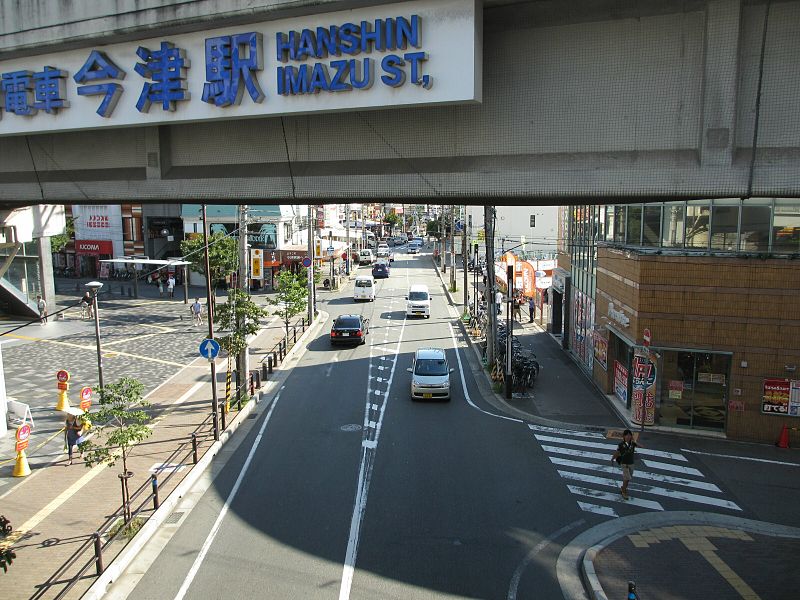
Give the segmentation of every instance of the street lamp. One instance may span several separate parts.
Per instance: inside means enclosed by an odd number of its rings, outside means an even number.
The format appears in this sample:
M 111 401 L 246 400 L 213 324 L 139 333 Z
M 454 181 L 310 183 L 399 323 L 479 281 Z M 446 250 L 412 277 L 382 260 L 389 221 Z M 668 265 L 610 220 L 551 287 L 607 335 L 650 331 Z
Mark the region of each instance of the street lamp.
M 102 359 L 99 322 L 99 315 L 98 296 L 99 290 L 103 287 L 103 283 L 98 281 L 92 281 L 85 284 L 85 286 L 92 294 L 93 307 L 95 326 L 97 356 L 99 387 L 102 392 L 104 385 Z

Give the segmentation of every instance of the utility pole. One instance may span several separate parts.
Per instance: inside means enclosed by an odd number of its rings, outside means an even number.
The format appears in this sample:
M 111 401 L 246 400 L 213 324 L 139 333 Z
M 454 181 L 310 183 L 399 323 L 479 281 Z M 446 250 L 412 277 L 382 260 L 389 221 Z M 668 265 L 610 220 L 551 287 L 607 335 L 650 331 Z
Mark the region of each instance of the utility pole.
M 346 273 L 349 277 L 350 273 L 351 247 L 350 240 L 350 205 L 349 202 L 346 206 L 346 231 L 347 245 L 346 252 L 347 256 L 346 261 Z
M 484 219 L 486 254 L 487 282 L 486 291 L 488 318 L 488 324 L 486 336 L 487 342 L 487 364 L 491 372 L 495 362 L 495 348 L 497 313 L 497 306 L 495 302 L 495 292 L 496 288 L 495 277 L 494 240 L 495 211 L 494 207 L 487 205 L 484 208 Z
M 214 313 L 214 299 L 212 293 L 212 287 L 210 265 L 208 246 L 208 228 L 206 210 L 206 205 L 202 204 L 202 213 L 204 244 L 204 253 L 206 282 L 207 302 L 208 324 L 208 339 L 214 339 L 214 331 L 213 327 Z M 218 404 L 216 374 L 216 359 L 210 359 L 211 378 L 212 390 L 212 422 L 213 434 L 215 441 L 219 440 Z
M 447 253 L 447 224 L 446 211 L 443 205 L 439 217 L 441 248 L 440 254 L 442 266 L 442 273 L 447 274 L 447 264 L 448 260 Z
M 246 295 L 249 291 L 249 266 L 248 237 L 247 233 L 248 225 L 248 205 L 239 205 L 239 274 L 238 272 L 239 289 Z M 237 357 L 237 399 L 239 398 L 243 387 L 246 389 L 249 373 L 249 347 L 246 346 Z M 237 320 L 237 326 L 241 327 L 242 324 Z
M 468 260 L 467 251 L 467 237 L 468 231 L 471 232 L 471 227 L 467 228 L 467 208 L 464 204 L 464 217 L 462 221 L 462 255 L 463 277 L 463 301 L 464 307 L 463 311 L 465 314 L 468 310 L 469 304 L 468 279 L 468 271 L 467 264 Z
M 314 237 L 312 231 L 312 205 L 309 203 L 307 210 L 307 249 L 308 257 L 311 261 L 311 265 L 307 268 L 308 276 L 308 317 L 309 323 L 313 322 L 315 314 L 314 297 Z
M 450 216 L 450 248 L 451 258 L 450 263 L 451 267 L 450 278 L 450 287 L 452 291 L 456 289 L 455 248 L 454 244 L 455 238 L 455 205 L 451 205 Z

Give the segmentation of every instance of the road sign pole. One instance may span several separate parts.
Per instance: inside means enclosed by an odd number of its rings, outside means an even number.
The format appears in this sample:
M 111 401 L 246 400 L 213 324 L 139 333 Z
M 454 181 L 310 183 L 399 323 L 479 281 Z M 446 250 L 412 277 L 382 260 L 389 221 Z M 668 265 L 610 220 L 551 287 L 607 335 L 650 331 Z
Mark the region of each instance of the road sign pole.
M 212 287 L 210 265 L 208 246 L 208 229 L 206 209 L 206 205 L 202 204 L 202 213 L 204 244 L 204 253 L 207 299 L 209 340 L 214 338 L 213 322 L 214 316 L 214 299 L 212 295 Z M 214 440 L 219 441 L 218 404 L 216 380 L 216 367 L 215 358 L 210 361 L 212 393 L 212 424 Z

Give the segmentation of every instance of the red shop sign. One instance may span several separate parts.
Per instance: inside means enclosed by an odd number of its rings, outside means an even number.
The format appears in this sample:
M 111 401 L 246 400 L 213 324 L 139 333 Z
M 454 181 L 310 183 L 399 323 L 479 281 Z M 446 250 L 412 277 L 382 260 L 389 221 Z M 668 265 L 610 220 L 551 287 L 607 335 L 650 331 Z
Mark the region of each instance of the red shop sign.
M 113 255 L 113 243 L 108 240 L 76 240 L 75 245 L 76 254 L 103 255 Z

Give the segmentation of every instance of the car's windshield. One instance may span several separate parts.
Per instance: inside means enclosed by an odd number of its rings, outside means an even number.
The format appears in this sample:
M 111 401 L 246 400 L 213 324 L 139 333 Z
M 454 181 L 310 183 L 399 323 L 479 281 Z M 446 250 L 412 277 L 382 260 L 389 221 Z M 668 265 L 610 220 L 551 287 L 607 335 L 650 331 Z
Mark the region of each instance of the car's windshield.
M 360 328 L 359 319 L 351 317 L 345 318 L 341 317 L 337 319 L 335 327 L 340 328 L 356 329 Z
M 355 287 L 372 287 L 372 284 L 370 280 L 356 280 L 355 285 Z
M 415 368 L 414 373 L 418 375 L 427 376 L 440 376 L 448 374 L 448 365 L 445 359 L 418 359 L 415 364 Z
M 428 300 L 428 293 L 423 291 L 413 291 L 409 293 L 409 300 L 417 301 L 421 301 Z

